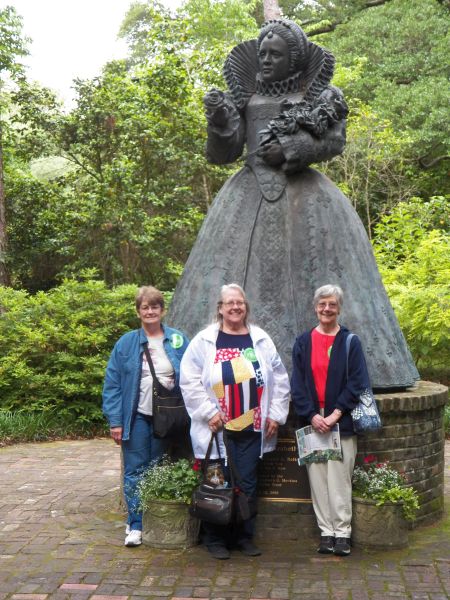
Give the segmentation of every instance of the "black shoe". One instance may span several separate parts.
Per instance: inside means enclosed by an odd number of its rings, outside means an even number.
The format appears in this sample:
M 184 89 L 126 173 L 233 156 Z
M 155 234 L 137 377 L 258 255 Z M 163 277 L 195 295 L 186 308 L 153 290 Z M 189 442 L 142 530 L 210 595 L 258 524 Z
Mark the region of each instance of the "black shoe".
M 261 550 L 254 545 L 250 540 L 245 540 L 243 541 L 238 543 L 238 548 L 244 555 L 249 556 L 258 556 L 262 554 Z
M 220 544 L 212 544 L 214 545 L 209 545 L 208 544 L 207 549 L 211 556 L 219 560 L 225 560 L 230 558 L 230 553 L 226 547 L 224 545 Z
M 320 541 L 319 547 L 317 548 L 317 552 L 323 554 L 332 554 L 334 550 L 335 544 L 335 540 L 334 536 L 321 536 Z
M 350 554 L 351 552 L 350 542 L 350 538 L 340 537 L 342 538 L 336 538 L 336 540 L 334 548 L 334 554 L 340 556 L 346 556 Z

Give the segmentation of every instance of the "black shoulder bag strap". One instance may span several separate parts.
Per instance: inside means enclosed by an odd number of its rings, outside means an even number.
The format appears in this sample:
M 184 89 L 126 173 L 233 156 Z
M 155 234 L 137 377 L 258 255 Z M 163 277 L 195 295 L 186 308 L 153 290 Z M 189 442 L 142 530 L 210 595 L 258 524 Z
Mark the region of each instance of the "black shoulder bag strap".
M 151 357 L 147 343 L 144 347 L 144 350 L 150 370 L 152 375 L 153 383 L 153 394 L 157 396 L 160 395 L 159 393 L 162 386 L 157 377 Z
M 203 476 L 205 480 L 208 465 L 210 461 L 210 457 L 212 449 L 213 442 L 215 441 L 217 451 L 219 460 L 222 460 L 218 438 L 217 433 L 213 431 L 207 450 L 203 466 Z M 227 458 L 230 465 L 230 481 L 232 488 L 235 488 L 235 473 L 231 462 L 230 461 L 229 453 L 227 450 Z

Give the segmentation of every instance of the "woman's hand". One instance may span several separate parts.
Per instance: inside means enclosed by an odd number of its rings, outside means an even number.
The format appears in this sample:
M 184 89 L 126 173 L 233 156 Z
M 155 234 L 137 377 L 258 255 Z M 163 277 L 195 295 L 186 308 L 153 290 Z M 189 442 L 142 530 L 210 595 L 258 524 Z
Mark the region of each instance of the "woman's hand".
M 268 417 L 266 420 L 265 427 L 265 436 L 266 438 L 270 438 L 277 434 L 279 426 L 278 422 Z
M 226 419 L 225 414 L 219 411 L 208 421 L 208 425 L 210 429 L 213 433 L 220 431 L 223 427 L 226 422 Z
M 323 418 L 320 414 L 316 414 L 311 420 L 311 425 L 313 426 L 314 430 L 320 433 L 327 433 L 330 431 L 330 427 L 326 421 L 324 417 Z
M 324 418 L 325 423 L 326 422 L 330 429 L 338 422 L 342 415 L 342 411 L 338 409 L 335 409 L 331 414 Z
M 110 434 L 114 441 L 117 445 L 121 445 L 123 429 L 122 427 L 114 427 L 110 428 Z

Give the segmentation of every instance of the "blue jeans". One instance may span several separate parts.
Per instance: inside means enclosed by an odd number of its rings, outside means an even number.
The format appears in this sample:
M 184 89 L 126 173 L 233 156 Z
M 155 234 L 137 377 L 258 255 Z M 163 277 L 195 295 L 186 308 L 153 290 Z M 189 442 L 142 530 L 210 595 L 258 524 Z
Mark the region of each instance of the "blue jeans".
M 232 432 L 227 432 L 227 447 L 232 456 L 236 468 L 241 478 L 239 486 L 249 499 L 256 502 L 257 484 L 257 473 L 261 448 L 261 433 L 252 431 Z M 232 524 L 232 526 L 222 526 L 202 521 L 202 542 L 207 546 L 216 544 L 225 545 L 238 544 L 253 539 L 256 517 L 253 517 L 247 520 Z
M 128 510 L 128 517 L 127 522 L 132 530 L 142 530 L 142 512 L 139 507 L 138 484 L 143 473 L 148 469 L 151 464 L 160 460 L 164 453 L 166 448 L 166 444 L 165 440 L 158 439 L 153 436 L 153 428 L 152 417 L 137 413 L 131 428 L 130 437 L 128 441 L 122 441 L 122 450 L 124 466 L 124 494 Z

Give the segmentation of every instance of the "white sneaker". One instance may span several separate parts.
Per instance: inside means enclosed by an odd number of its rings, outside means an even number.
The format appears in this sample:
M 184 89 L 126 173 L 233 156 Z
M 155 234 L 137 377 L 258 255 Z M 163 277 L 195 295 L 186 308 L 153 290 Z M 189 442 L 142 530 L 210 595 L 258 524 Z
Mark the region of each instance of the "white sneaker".
M 131 530 L 125 539 L 125 546 L 130 547 L 132 547 L 137 546 L 142 544 L 142 532 L 139 530 Z
M 127 522 L 125 531 L 126 537 L 131 531 L 131 529 L 129 524 Z

